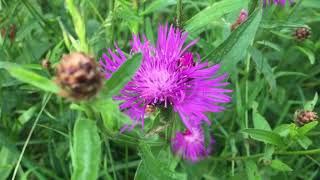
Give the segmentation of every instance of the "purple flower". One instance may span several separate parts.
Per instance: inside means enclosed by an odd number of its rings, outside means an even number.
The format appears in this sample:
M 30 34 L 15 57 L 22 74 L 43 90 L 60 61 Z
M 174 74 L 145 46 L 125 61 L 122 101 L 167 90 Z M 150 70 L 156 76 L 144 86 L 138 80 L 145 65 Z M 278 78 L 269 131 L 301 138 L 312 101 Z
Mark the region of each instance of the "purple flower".
M 187 129 L 185 132 L 177 132 L 175 137 L 171 140 L 171 144 L 173 152 L 177 155 L 182 156 L 183 159 L 190 160 L 193 162 L 196 162 L 208 156 L 211 150 L 211 146 L 215 143 L 215 141 L 212 137 L 210 140 L 208 147 L 205 146 L 205 137 L 203 131 L 200 127 L 194 127 L 190 130 Z
M 124 102 L 119 106 L 133 121 L 131 128 L 137 124 L 144 126 L 144 118 L 146 109 L 148 105 L 165 107 L 172 106 L 175 112 L 178 112 L 185 126 L 190 129 L 204 121 L 210 124 L 210 121 L 205 113 L 210 112 L 220 112 L 225 109 L 219 104 L 231 102 L 231 98 L 225 94 L 232 91 L 221 88 L 229 84 L 223 81 L 227 78 L 227 74 L 217 76 L 217 72 L 220 68 L 219 64 L 210 67 L 208 62 L 200 62 L 200 56 L 196 53 L 197 61 L 194 61 L 194 54 L 187 50 L 196 43 L 197 39 L 185 45 L 188 34 L 170 26 L 165 25 L 159 27 L 156 46 L 151 45 L 145 36 L 142 42 L 137 34 L 133 36 L 131 53 L 142 53 L 142 64 L 130 82 L 120 91 L 120 95 L 113 98 Z M 117 55 L 109 49 L 109 57 L 105 53 L 100 63 L 104 70 L 107 79 L 117 70 L 126 59 L 121 50 L 116 45 Z
M 263 5 L 265 6 L 269 4 L 273 4 L 271 3 L 276 4 L 282 4 L 280 5 L 285 6 L 287 0 L 263 0 Z M 294 0 L 288 0 L 289 3 L 292 4 L 294 3 Z

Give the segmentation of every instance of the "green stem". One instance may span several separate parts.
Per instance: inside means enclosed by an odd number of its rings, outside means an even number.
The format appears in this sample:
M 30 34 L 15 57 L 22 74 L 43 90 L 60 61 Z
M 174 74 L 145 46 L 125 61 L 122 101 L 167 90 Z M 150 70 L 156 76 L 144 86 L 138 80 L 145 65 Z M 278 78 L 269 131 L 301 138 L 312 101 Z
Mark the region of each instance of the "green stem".
M 176 21 L 176 26 L 181 29 L 183 28 L 182 21 L 182 11 L 183 9 L 182 4 L 182 0 L 178 0 L 177 3 L 177 7 L 176 12 L 177 16 Z
M 110 29 L 109 33 L 110 31 L 110 37 L 109 35 L 110 39 L 110 45 L 112 45 L 114 41 L 114 37 L 115 25 L 114 26 L 115 22 L 114 20 L 115 4 L 115 0 L 110 0 L 109 3 L 109 16 L 111 16 L 111 25 Z
M 254 159 L 262 157 L 266 154 L 262 153 L 258 153 L 260 154 L 257 154 L 249 156 L 240 156 L 232 157 L 228 156 L 222 157 L 213 157 L 209 158 L 210 160 L 221 161 L 225 160 L 230 161 L 239 160 L 243 160 Z M 320 148 L 316 149 L 300 151 L 279 151 L 274 153 L 274 155 L 307 155 L 316 154 L 320 154 Z
M 49 96 L 45 96 L 48 98 L 46 98 L 44 103 L 39 113 L 36 118 L 26 140 L 19 157 L 16 165 L 12 176 L 12 180 L 14 180 L 16 176 L 21 162 L 25 151 L 30 140 L 33 133 L 42 113 L 44 110 L 51 96 L 51 93 Z
M 89 53 L 89 48 L 86 36 L 86 29 L 84 17 L 78 9 L 74 0 L 66 0 L 66 4 L 68 8 L 68 10 L 72 18 L 75 30 L 80 42 L 80 49 L 77 49 L 86 53 Z
M 250 56 L 249 54 L 246 60 L 246 67 L 245 71 L 246 75 L 245 90 L 245 118 L 244 116 L 245 123 L 245 127 L 246 129 L 249 128 L 248 125 L 249 108 L 248 105 L 249 107 L 249 81 L 250 65 Z M 247 156 L 251 155 L 250 154 L 250 146 L 248 142 L 246 141 L 245 140 L 245 144 L 244 144 L 246 151 Z M 249 137 L 247 135 L 243 135 L 245 136 L 245 139 Z

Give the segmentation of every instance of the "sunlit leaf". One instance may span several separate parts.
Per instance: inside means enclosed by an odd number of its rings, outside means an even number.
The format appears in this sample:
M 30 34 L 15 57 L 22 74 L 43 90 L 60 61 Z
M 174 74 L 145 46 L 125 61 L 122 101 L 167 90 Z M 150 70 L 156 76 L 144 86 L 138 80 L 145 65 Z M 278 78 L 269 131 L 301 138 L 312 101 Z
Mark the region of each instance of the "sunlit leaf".
M 288 165 L 281 161 L 277 159 L 274 160 L 273 159 L 270 166 L 274 169 L 278 170 L 279 171 L 292 171 L 292 168 L 288 166 Z
M 27 83 L 36 87 L 42 90 L 54 93 L 58 93 L 59 91 L 59 87 L 51 80 L 50 80 L 43 76 L 38 75 L 38 74 L 26 69 L 22 67 L 12 63 L 8 63 L 0 62 L 0 68 L 4 68 L 5 69 L 9 72 L 11 76 L 25 83 Z
M 100 139 L 95 121 L 86 119 L 78 119 L 75 124 L 73 136 L 72 159 L 73 171 L 71 179 L 74 180 L 96 180 L 98 177 L 99 166 L 100 164 L 101 148 Z
M 283 146 L 284 144 L 284 143 L 280 135 L 275 133 L 274 132 L 260 129 L 244 129 L 242 132 L 249 134 L 253 139 L 264 142 L 264 143 L 268 143 L 279 146 Z
M 201 11 L 187 21 L 185 26 L 185 30 L 191 33 L 196 32 L 203 28 L 215 20 L 226 14 L 239 9 L 239 7 L 240 7 L 248 2 L 247 0 L 223 0 L 225 1 L 220 1 L 215 3 Z
M 254 38 L 262 17 L 262 9 L 257 9 L 251 15 L 248 19 L 235 30 L 231 34 L 224 42 L 215 49 L 208 53 L 208 55 L 202 59 L 207 59 L 214 62 L 218 62 L 222 64 L 222 70 L 228 72 L 232 72 L 231 70 L 235 68 L 238 62 L 243 59 L 247 53 L 247 49 L 252 42 Z

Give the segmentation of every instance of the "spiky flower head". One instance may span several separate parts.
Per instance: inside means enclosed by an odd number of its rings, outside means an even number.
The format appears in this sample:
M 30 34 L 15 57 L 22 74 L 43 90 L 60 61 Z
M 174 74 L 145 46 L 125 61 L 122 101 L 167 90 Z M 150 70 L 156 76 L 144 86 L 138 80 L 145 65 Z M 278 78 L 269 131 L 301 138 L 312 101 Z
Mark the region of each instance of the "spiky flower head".
M 306 110 L 302 110 L 304 111 L 297 111 L 296 113 L 295 122 L 298 124 L 296 125 L 302 126 L 318 119 L 317 113 L 312 111 Z
M 74 52 L 63 56 L 60 62 L 57 66 L 56 73 L 56 82 L 61 86 L 62 90 L 61 95 L 75 100 L 83 100 L 88 99 L 95 95 L 98 91 L 102 85 L 102 80 L 103 74 L 99 70 L 97 65 L 92 57 L 85 54 L 81 52 Z
M 171 144 L 172 150 L 176 155 L 180 156 L 184 159 L 189 160 L 193 162 L 196 162 L 208 156 L 212 148 L 211 147 L 215 142 L 215 141 L 212 136 L 209 140 L 207 147 L 206 148 L 205 138 L 203 130 L 199 127 L 195 126 L 191 130 L 187 129 L 186 131 L 182 132 L 177 132 L 175 137 L 171 140 Z
M 276 4 L 282 4 L 280 5 L 285 6 L 288 1 L 289 4 L 293 4 L 294 2 L 294 0 L 263 0 L 263 4 L 264 6 L 274 4 L 278 5 Z
M 196 43 L 197 39 L 185 45 L 188 34 L 170 26 L 159 26 L 157 42 L 155 46 L 151 45 L 147 38 L 143 36 L 143 41 L 141 41 L 138 35 L 134 35 L 131 44 L 132 48 L 131 53 L 142 53 L 142 63 L 130 82 L 129 81 L 121 91 L 119 96 L 113 98 L 124 102 L 119 107 L 133 120 L 132 127 L 137 124 L 144 126 L 144 119 L 145 111 L 149 105 L 156 106 L 160 106 L 165 108 L 172 106 L 175 112 L 178 112 L 185 126 L 190 130 L 202 121 L 210 122 L 206 114 L 208 112 L 219 112 L 225 109 L 219 104 L 230 102 L 231 98 L 225 94 L 232 91 L 220 87 L 228 86 L 228 82 L 223 82 L 226 78 L 228 74 L 217 75 L 220 65 L 209 66 L 208 62 L 201 62 L 198 54 L 194 54 L 187 50 Z M 126 59 L 122 51 L 116 46 L 117 54 L 109 49 L 109 56 L 105 54 L 100 62 L 101 66 L 105 68 L 105 77 L 108 78 L 117 70 Z

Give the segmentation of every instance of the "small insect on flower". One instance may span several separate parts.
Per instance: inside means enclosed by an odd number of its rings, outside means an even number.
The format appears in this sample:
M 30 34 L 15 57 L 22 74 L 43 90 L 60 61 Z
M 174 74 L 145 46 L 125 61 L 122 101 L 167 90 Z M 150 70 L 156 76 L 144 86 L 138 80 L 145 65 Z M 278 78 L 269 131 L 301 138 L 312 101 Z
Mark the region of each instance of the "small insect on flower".
M 302 126 L 309 123 L 314 121 L 318 119 L 317 113 L 312 111 L 305 110 L 303 111 L 297 111 L 295 114 L 295 121 L 298 126 Z
M 81 52 L 74 52 L 69 54 L 62 57 L 61 62 L 57 65 L 56 74 L 56 81 L 62 89 L 61 95 L 70 98 L 74 100 L 86 100 L 94 96 L 99 90 L 102 85 L 102 80 L 103 74 L 99 70 L 97 65 L 94 61 L 93 57 L 87 55 Z
M 175 154 L 180 156 L 184 159 L 189 160 L 193 162 L 196 162 L 208 156 L 211 150 L 211 146 L 215 143 L 215 140 L 211 137 L 208 144 L 208 147 L 206 147 L 205 142 L 205 137 L 203 131 L 200 127 L 194 127 L 190 130 L 188 129 L 184 132 L 177 132 L 175 137 L 171 140 L 171 146 L 174 153 Z
M 312 33 L 310 28 L 304 27 L 300 27 L 298 28 L 293 32 L 293 36 L 296 40 L 301 41 L 303 41 L 307 39 L 311 36 L 311 32 Z
M 206 115 L 207 112 L 220 112 L 225 109 L 219 104 L 231 102 L 231 98 L 225 94 L 233 91 L 221 87 L 228 86 L 228 82 L 222 82 L 227 78 L 227 74 L 217 75 L 221 65 L 209 66 L 209 62 L 201 62 L 198 54 L 196 53 L 197 60 L 194 60 L 194 54 L 187 50 L 198 42 L 195 39 L 188 44 L 184 45 L 188 35 L 187 31 L 183 33 L 180 29 L 166 26 L 159 26 L 157 43 L 154 47 L 145 36 L 142 42 L 137 34 L 133 36 L 131 53 L 142 53 L 142 62 L 138 70 L 133 77 L 120 92 L 120 95 L 113 99 L 123 101 L 120 107 L 133 121 L 132 125 L 141 124 L 144 128 L 144 117 L 149 105 L 165 108 L 172 106 L 174 111 L 178 112 L 185 126 L 190 130 L 192 129 L 194 124 L 200 124 L 201 121 L 211 122 Z M 116 53 L 108 49 L 109 55 L 104 54 L 99 64 L 103 67 L 107 80 L 121 66 L 126 59 L 123 52 L 116 46 Z
M 235 23 L 233 25 L 232 23 L 231 30 L 232 31 L 234 30 L 245 21 L 247 20 L 248 16 L 248 11 L 243 9 L 240 11 L 240 13 Z

